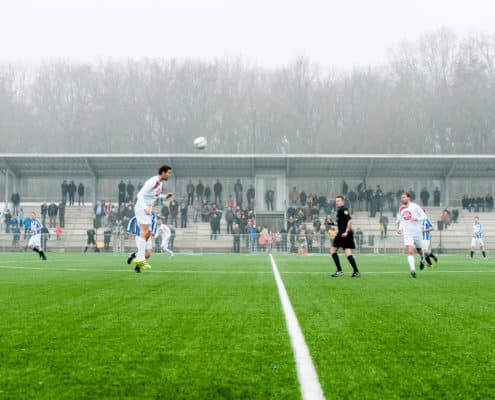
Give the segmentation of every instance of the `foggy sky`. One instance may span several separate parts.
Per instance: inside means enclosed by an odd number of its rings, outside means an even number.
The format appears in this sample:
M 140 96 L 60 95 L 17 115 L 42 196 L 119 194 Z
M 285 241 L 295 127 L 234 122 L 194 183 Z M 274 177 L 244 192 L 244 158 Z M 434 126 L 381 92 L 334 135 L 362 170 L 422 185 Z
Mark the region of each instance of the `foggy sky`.
M 284 65 L 301 56 L 323 65 L 345 68 L 386 63 L 388 50 L 404 40 L 414 40 L 423 33 L 447 26 L 463 36 L 472 32 L 494 32 L 495 3 L 484 0 L 457 1 L 453 0 L 377 0 L 373 1 L 357 0 L 338 1 L 312 0 L 301 1 L 265 0 L 238 1 L 229 0 L 1 0 L 0 5 L 0 62 L 21 61 L 33 63 L 54 58 L 78 61 L 91 61 L 109 57 L 119 59 L 149 57 L 210 60 L 217 58 L 240 58 L 244 61 L 266 67 L 276 67 Z

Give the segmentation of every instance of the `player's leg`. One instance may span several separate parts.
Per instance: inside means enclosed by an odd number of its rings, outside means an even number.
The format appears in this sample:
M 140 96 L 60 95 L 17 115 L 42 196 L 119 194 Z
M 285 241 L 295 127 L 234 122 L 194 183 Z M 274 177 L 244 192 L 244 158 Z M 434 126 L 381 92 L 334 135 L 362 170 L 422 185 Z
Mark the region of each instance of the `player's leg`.
M 344 251 L 346 257 L 350 264 L 353 269 L 353 272 L 352 277 L 360 277 L 361 274 L 360 273 L 356 262 L 352 254 L 352 250 L 349 248 L 345 248 Z
M 411 276 L 414 278 L 416 278 L 415 262 L 414 255 L 414 245 L 412 244 L 407 244 L 406 247 L 406 249 L 409 267 Z
M 480 249 L 482 253 L 483 259 L 485 261 L 487 260 L 486 253 L 484 245 L 484 244 L 480 239 Z
M 136 251 L 130 253 L 127 259 L 127 264 L 131 264 L 131 263 L 136 257 Z M 139 246 L 138 241 L 139 243 L 138 238 L 140 237 L 136 236 L 135 235 L 135 240 L 136 246 L 137 248 Z
M 338 253 L 338 247 L 336 247 L 332 246 L 330 249 L 330 253 L 333 260 L 337 269 L 336 272 L 331 275 L 333 277 L 338 277 L 343 275 L 342 267 L 341 266 L 339 257 L 337 251 Z
M 470 255 L 468 257 L 469 260 L 472 261 L 474 256 L 475 249 L 476 243 L 476 241 L 473 237 L 471 244 L 470 251 Z
M 425 266 L 425 252 L 423 248 L 421 246 L 420 248 L 416 248 L 417 253 L 420 255 L 420 262 L 419 266 L 420 270 L 423 270 Z

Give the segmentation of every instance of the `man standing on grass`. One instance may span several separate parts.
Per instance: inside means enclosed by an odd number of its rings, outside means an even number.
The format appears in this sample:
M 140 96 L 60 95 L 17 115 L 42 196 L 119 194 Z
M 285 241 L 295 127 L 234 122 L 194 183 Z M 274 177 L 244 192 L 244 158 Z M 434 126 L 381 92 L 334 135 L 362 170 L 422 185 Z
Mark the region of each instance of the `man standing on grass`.
M 404 243 L 408 256 L 408 260 L 411 276 L 416 279 L 416 274 L 414 254 L 414 248 L 421 256 L 420 269 L 424 269 L 424 262 L 422 234 L 422 222 L 428 218 L 422 209 L 422 208 L 411 200 L 411 196 L 407 191 L 401 194 L 401 206 L 399 210 L 399 224 L 398 235 L 403 234 Z
M 487 259 L 483 239 L 482 237 L 483 233 L 483 225 L 479 222 L 479 218 L 477 215 L 474 219 L 473 232 L 473 236 L 471 244 L 470 252 L 470 256 L 468 257 L 469 261 L 472 261 L 474 256 L 474 252 L 476 248 L 480 249 L 482 253 L 483 259 L 485 262 Z
M 36 213 L 33 212 L 31 216 L 31 223 L 30 228 L 31 236 L 28 243 L 28 247 L 38 254 L 43 261 L 47 259 L 41 245 L 41 231 L 43 226 L 38 218 L 37 219 Z
M 352 278 L 359 277 L 361 276 L 355 260 L 352 254 L 352 251 L 355 247 L 352 228 L 352 219 L 349 211 L 345 206 L 345 200 L 343 196 L 336 196 L 337 218 L 337 224 L 330 220 L 330 225 L 338 225 L 338 232 L 333 241 L 330 251 L 333 260 L 338 270 L 330 276 L 335 277 L 341 277 L 344 273 L 341 266 L 339 257 L 337 253 L 339 248 L 344 248 L 344 253 L 353 269 Z
M 134 210 L 137 221 L 139 225 L 140 235 L 137 241 L 137 248 L 136 257 L 133 261 L 138 270 L 151 268 L 145 257 L 147 242 L 150 238 L 152 234 L 150 229 L 151 225 L 151 217 L 153 205 L 158 198 L 163 197 L 162 193 L 163 191 L 163 181 L 168 181 L 172 175 L 172 168 L 167 165 L 162 165 L 158 171 L 158 175 L 150 178 L 146 181 L 137 196 L 137 201 Z M 166 200 L 171 197 L 173 193 L 169 193 L 164 196 Z

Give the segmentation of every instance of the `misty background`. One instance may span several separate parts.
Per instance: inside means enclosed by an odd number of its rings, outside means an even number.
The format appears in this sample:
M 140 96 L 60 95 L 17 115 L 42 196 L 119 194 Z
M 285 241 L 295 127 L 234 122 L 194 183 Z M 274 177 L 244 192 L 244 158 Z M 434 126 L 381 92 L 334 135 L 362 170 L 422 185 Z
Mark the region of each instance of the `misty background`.
M 210 141 L 206 153 L 324 153 L 485 154 L 495 152 L 495 35 L 486 33 L 459 35 L 455 30 L 443 28 L 423 35 L 414 41 L 403 42 L 390 49 L 387 62 L 378 66 L 341 69 L 324 66 L 305 57 L 297 58 L 283 67 L 271 68 L 256 66 L 242 59 L 186 60 L 147 58 L 123 60 L 101 59 L 97 62 L 49 61 L 33 64 L 0 61 L 0 137 L 4 153 L 133 153 L 191 153 L 192 139 L 203 135 Z

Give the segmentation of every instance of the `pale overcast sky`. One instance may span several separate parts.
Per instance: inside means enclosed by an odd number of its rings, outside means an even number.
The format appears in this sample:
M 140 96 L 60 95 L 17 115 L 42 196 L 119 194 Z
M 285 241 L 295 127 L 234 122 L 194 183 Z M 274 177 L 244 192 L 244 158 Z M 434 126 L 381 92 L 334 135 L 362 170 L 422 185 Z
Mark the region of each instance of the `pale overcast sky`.
M 0 61 L 21 61 L 36 62 L 56 58 L 80 61 L 92 61 L 102 58 L 128 58 L 151 57 L 210 60 L 217 58 L 241 58 L 250 63 L 266 67 L 275 67 L 289 63 L 297 57 L 304 56 L 324 66 L 347 68 L 354 66 L 375 65 L 386 62 L 388 50 L 403 40 L 415 40 L 423 33 L 445 27 L 452 28 L 462 36 L 476 32 L 495 33 L 495 0 L 372 0 L 308 0 L 302 1 L 280 0 L 11 0 L 0 0 Z

